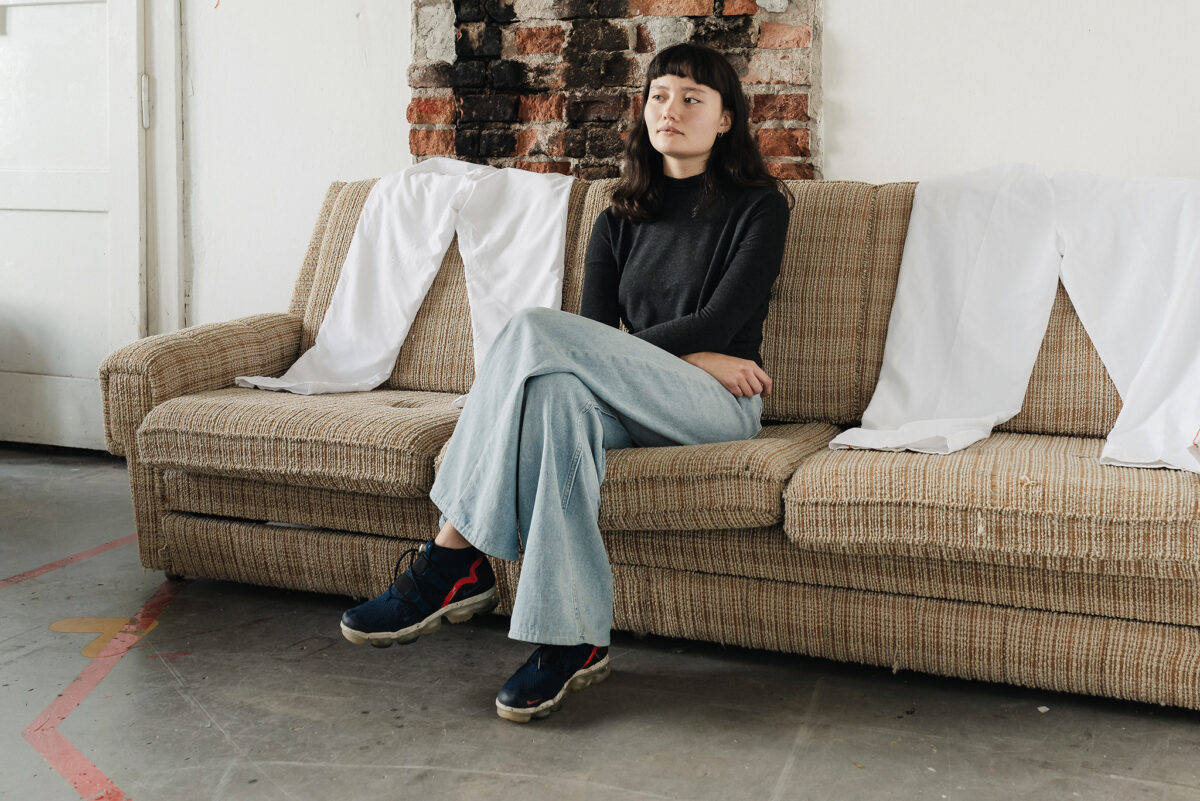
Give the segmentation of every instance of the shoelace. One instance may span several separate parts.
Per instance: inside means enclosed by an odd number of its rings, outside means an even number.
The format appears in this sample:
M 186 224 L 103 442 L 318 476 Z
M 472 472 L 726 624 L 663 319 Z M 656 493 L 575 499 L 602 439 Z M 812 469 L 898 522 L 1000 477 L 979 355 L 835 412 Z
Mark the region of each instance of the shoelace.
M 394 598 L 403 602 L 405 600 L 397 589 L 400 578 L 414 566 L 417 559 L 421 554 L 421 548 L 410 548 L 401 554 L 399 558 L 395 561 L 393 576 L 393 581 L 389 588 L 389 597 Z M 408 556 L 410 561 L 402 572 L 401 565 Z M 414 572 L 412 584 L 416 586 Z

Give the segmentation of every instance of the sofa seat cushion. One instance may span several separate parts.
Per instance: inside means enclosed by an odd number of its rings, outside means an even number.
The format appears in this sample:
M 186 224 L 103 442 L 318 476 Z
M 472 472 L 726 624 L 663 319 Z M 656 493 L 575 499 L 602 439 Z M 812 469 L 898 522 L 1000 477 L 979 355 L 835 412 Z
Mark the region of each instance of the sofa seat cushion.
M 157 406 L 148 414 L 137 432 L 138 455 L 143 462 L 157 468 L 252 478 L 273 482 L 405 497 L 426 496 L 433 482 L 433 459 L 452 433 L 460 411 L 451 405 L 453 393 L 379 390 L 369 392 L 306 396 L 241 388 L 218 390 L 177 398 Z
M 1178 471 L 1120 468 L 1099 464 L 1103 440 L 1062 436 L 998 433 L 962 451 L 947 455 L 844 450 L 824 452 L 802 462 L 785 491 L 785 532 L 800 547 L 865 554 L 889 554 L 1124 575 L 1188 578 L 1200 576 L 1200 475 Z
M 780 523 L 783 517 L 782 490 L 799 463 L 810 455 L 824 450 L 839 429 L 825 423 L 766 425 L 755 439 L 688 446 L 616 449 L 607 451 L 605 477 L 602 485 L 599 524 L 603 531 L 752 528 Z M 439 469 L 445 448 L 436 461 Z

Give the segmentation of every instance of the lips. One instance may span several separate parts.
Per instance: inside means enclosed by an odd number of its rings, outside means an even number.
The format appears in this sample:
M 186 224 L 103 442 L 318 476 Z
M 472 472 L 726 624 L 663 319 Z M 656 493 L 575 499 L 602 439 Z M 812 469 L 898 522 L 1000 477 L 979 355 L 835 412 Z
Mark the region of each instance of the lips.
M 678 130 L 671 127 L 665 127 L 658 129 L 658 133 L 673 133 L 677 134 L 680 133 Z

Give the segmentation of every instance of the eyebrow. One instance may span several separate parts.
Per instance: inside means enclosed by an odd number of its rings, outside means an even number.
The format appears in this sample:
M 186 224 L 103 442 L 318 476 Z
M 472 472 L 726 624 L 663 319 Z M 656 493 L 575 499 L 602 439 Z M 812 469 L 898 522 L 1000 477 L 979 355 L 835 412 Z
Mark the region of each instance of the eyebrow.
M 680 88 L 685 91 L 697 90 L 702 91 L 707 91 L 706 87 L 695 85 L 684 85 Z M 650 87 L 652 89 L 669 89 L 666 85 L 659 83 L 652 83 Z

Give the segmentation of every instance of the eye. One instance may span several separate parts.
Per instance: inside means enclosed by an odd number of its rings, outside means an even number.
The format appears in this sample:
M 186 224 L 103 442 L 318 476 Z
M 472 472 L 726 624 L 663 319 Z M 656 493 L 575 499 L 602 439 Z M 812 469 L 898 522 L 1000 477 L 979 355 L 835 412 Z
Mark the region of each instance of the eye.
M 698 103 L 700 102 L 699 98 L 693 97 L 688 97 L 685 99 L 685 103 L 687 102 L 694 101 Z

